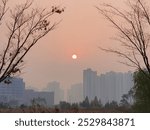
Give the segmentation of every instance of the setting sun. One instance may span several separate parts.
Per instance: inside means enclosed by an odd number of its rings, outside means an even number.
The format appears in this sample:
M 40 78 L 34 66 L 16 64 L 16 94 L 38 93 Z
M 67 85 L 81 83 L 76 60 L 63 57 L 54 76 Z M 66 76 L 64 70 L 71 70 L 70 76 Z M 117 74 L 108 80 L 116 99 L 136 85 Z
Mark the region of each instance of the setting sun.
M 75 54 L 73 54 L 72 57 L 72 59 L 77 59 L 77 55 Z

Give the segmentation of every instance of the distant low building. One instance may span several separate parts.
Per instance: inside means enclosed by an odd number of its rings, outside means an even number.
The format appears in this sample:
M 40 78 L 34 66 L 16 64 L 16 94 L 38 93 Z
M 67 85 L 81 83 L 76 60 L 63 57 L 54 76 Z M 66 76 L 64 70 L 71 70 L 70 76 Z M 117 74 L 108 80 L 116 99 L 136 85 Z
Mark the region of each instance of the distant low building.
M 53 92 L 54 94 L 54 102 L 55 106 L 57 103 L 58 105 L 60 101 L 64 101 L 64 92 L 62 88 L 61 90 L 60 83 L 56 81 L 54 81 L 49 83 L 48 84 L 47 86 L 44 90 L 44 91 L 49 92 Z
M 23 105 L 24 103 L 24 105 L 28 105 L 28 106 L 32 105 L 32 100 L 37 99 L 44 99 L 45 103 L 44 105 L 46 105 L 48 107 L 52 106 L 53 104 L 54 106 L 54 93 L 52 92 L 46 92 L 40 91 L 42 92 L 31 90 L 33 89 L 28 89 L 30 90 L 25 90 L 24 97 Z
M 68 90 L 67 97 L 67 101 L 70 103 L 78 103 L 83 101 L 83 87 L 82 83 L 77 83 L 79 84 L 74 84 L 70 86 L 72 87 Z
M 11 81 L 9 84 L 4 82 L 1 82 L 0 85 L 0 103 L 6 103 L 10 105 L 11 106 L 19 106 L 23 104 L 26 105 L 30 106 L 31 105 L 31 101 L 34 99 L 43 99 L 44 102 L 45 100 L 45 104 L 46 106 L 50 106 L 54 105 L 54 93 L 52 92 L 42 92 L 31 90 L 26 90 L 25 88 L 25 84 L 23 80 L 24 79 L 18 78 L 13 78 L 9 81 Z
M 9 84 L 7 83 L 1 82 L 0 85 L 0 102 L 3 103 L 10 103 L 8 104 L 14 103 L 14 105 L 17 105 L 22 104 L 24 96 L 25 87 L 25 83 L 24 83 L 23 79 L 19 78 L 12 78 L 10 83 Z

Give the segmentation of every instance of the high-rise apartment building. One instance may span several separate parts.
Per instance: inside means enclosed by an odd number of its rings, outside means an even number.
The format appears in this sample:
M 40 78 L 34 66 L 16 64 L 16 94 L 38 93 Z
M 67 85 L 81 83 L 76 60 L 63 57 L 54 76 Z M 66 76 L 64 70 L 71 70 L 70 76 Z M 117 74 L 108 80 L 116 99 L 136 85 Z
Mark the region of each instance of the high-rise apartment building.
M 107 103 L 105 102 L 117 101 L 119 103 L 123 94 L 127 94 L 129 90 L 133 87 L 133 76 L 131 72 L 123 73 L 112 72 L 108 72 L 105 74 L 97 75 L 97 72 L 90 69 L 87 69 L 83 71 L 83 83 L 84 99 L 87 96 L 91 102 L 94 98 L 96 95 L 99 100 L 100 98 L 103 104 Z
M 93 100 L 96 94 L 97 84 L 97 72 L 95 71 L 90 70 L 92 69 L 86 69 L 88 70 L 84 70 L 83 73 L 83 89 L 84 87 L 83 92 L 84 97 L 89 96 L 87 97 L 91 100 L 92 98 Z

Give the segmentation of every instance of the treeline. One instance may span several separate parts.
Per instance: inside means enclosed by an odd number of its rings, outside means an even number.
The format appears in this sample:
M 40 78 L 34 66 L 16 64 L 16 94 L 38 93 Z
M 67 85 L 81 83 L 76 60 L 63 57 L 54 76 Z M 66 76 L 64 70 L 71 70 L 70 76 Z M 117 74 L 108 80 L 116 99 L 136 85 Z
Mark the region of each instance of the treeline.
M 92 112 L 92 110 L 97 110 L 99 112 L 107 111 L 116 112 L 132 112 L 131 107 L 132 109 L 131 104 L 129 104 L 128 100 L 127 100 L 124 98 L 122 99 L 120 104 L 119 104 L 115 101 L 107 102 L 107 103 L 103 105 L 101 101 L 101 100 L 96 97 L 91 101 L 90 102 L 87 96 L 82 102 L 78 103 L 70 103 L 63 101 L 60 102 L 58 106 L 57 104 L 55 107 L 56 111 L 58 111 L 65 110 L 63 111 L 69 110 L 73 110 L 78 111 L 83 110 L 87 110 Z

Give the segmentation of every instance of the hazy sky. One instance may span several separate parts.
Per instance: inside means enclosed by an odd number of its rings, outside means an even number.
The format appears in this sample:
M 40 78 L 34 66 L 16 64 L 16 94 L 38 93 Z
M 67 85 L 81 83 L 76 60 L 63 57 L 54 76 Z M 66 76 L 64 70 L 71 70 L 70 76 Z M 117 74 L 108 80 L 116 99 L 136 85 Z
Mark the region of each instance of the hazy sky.
M 115 30 L 113 30 L 112 26 L 102 17 L 98 11 L 94 6 L 104 2 L 111 2 L 117 6 L 121 7 L 122 6 L 121 2 L 124 0 L 117 0 L 35 0 L 35 4 L 40 5 L 47 7 L 51 7 L 51 5 L 59 5 L 66 8 L 64 13 L 56 16 L 59 20 L 63 19 L 63 21 L 58 25 L 57 29 L 49 33 L 47 36 L 40 40 L 37 45 L 33 47 L 31 51 L 28 54 L 25 59 L 26 62 L 24 70 L 24 74 L 22 76 L 27 84 L 27 86 L 31 86 L 33 87 L 42 89 L 42 88 L 46 87 L 47 83 L 51 81 L 60 81 L 61 85 L 65 88 L 69 87 L 70 85 L 75 83 L 82 82 L 82 75 L 83 69 L 90 68 L 98 71 L 98 73 L 102 73 L 107 72 L 112 70 L 115 71 L 127 71 L 131 69 L 123 65 L 117 63 L 118 58 L 114 55 L 105 53 L 98 49 L 98 46 L 108 47 L 115 46 L 115 42 L 110 39 L 115 34 Z M 78 57 L 76 61 L 71 58 L 72 54 L 77 54 Z M 9 0 L 13 2 L 18 0 Z

